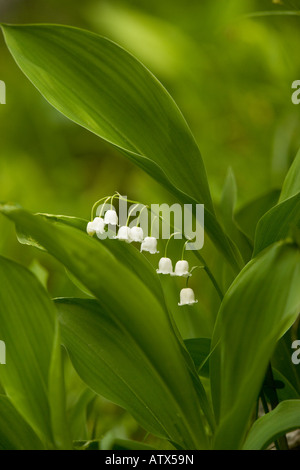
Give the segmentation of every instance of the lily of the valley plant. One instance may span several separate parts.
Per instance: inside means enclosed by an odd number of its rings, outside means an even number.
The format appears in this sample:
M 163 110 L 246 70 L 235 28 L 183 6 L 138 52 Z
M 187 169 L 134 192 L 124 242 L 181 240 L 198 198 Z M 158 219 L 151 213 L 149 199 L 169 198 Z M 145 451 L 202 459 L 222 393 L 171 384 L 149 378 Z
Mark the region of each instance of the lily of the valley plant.
M 147 433 L 159 441 L 159 448 L 196 449 L 262 449 L 274 444 L 279 449 L 288 447 L 286 433 L 300 427 L 299 370 L 291 361 L 289 350 L 293 338 L 299 337 L 297 322 L 300 309 L 300 152 L 289 170 L 277 201 L 270 197 L 263 217 L 258 211 L 260 196 L 248 204 L 247 213 L 235 210 L 232 197 L 225 193 L 221 204 L 212 201 L 209 185 L 199 149 L 179 109 L 162 85 L 138 60 L 114 43 L 93 33 L 70 27 L 45 25 L 2 26 L 7 47 L 20 68 L 51 105 L 77 124 L 86 128 L 111 144 L 163 186 L 182 204 L 204 204 L 206 237 L 211 241 L 201 252 L 185 253 L 185 257 L 164 256 L 164 245 L 154 237 L 128 225 L 119 228 L 115 240 L 102 240 L 101 236 L 109 225 L 116 227 L 119 223 L 117 213 L 113 208 L 89 221 L 73 217 L 29 213 L 16 204 L 0 204 L 1 213 L 15 223 L 19 241 L 43 249 L 60 262 L 85 291 L 77 298 L 51 299 L 34 275 L 23 267 L 2 257 L 0 261 L 0 339 L 5 342 L 9 359 L 6 366 L 0 365 L 0 449 L 61 449 L 88 448 L 94 436 L 87 426 L 89 405 L 98 394 L 127 410 Z M 69 400 L 73 385 L 70 370 L 75 371 L 81 379 L 76 401 Z M 184 326 L 185 321 L 197 325 L 197 336 L 189 337 Z M 123 448 L 150 448 L 144 443 L 122 443 Z M 103 448 L 105 441 L 96 435 L 96 448 Z M 227 182 L 224 190 L 231 193 L 234 187 Z M 204 268 L 192 274 L 192 265 Z M 72 364 L 66 360 L 65 349 Z

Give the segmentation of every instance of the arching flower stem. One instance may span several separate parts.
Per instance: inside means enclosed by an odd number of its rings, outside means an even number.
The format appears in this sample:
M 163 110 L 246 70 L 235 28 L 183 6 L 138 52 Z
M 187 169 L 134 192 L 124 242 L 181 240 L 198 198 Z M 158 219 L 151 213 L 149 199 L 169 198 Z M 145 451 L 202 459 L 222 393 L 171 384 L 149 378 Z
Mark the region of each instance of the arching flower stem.
M 126 221 L 126 226 L 128 226 L 132 212 L 139 206 L 137 205 L 141 205 L 138 203 L 136 203 L 136 204 L 130 211 L 128 215 L 127 222 Z
M 165 247 L 165 253 L 164 255 L 166 259 L 167 257 L 167 251 L 170 240 L 176 235 L 182 233 L 180 232 L 175 232 L 172 234 L 171 235 L 168 240 Z
M 106 197 L 108 196 L 104 197 L 97 201 L 93 206 L 91 212 L 91 220 L 93 221 L 95 217 L 96 214 L 95 213 L 97 208 L 103 200 L 105 200 L 104 205 L 111 197 L 112 196 Z
M 145 205 L 141 210 L 138 217 L 137 222 L 137 226 L 141 225 L 140 224 L 140 218 L 142 213 L 144 209 L 149 209 L 149 206 L 147 205 Z
M 193 240 L 194 239 L 187 239 L 184 244 L 182 250 L 181 256 L 181 260 L 184 260 L 184 252 L 187 244 Z
M 204 269 L 205 269 L 205 266 L 201 265 L 197 265 L 199 266 L 193 266 L 190 270 L 190 274 L 195 270 L 199 268 Z M 188 287 L 189 279 L 192 276 L 188 276 L 186 279 L 186 287 Z
M 198 251 L 195 251 L 195 254 L 198 258 L 203 264 L 204 265 L 204 269 L 212 283 L 221 301 L 222 301 L 224 296 L 222 291 L 217 282 L 214 276 L 207 265 L 206 261 L 205 260 L 200 254 Z
M 150 235 L 148 236 L 152 237 L 152 233 L 155 220 L 159 217 L 157 216 L 155 216 L 152 221 L 150 231 Z

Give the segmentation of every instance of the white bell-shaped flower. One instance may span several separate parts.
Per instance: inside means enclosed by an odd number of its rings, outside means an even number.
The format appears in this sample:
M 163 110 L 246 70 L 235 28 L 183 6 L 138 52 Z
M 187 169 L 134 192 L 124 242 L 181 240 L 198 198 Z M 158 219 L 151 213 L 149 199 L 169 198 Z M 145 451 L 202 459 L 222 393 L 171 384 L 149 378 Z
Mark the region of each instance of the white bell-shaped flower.
M 125 241 L 129 243 L 131 242 L 130 233 L 130 228 L 127 226 L 121 226 L 118 231 L 118 233 L 116 237 L 113 237 L 120 240 Z
M 96 235 L 100 238 L 103 233 L 105 233 L 105 228 L 104 219 L 103 221 L 102 217 L 97 225 L 96 230 Z
M 198 302 L 198 300 L 195 300 L 195 295 L 193 289 L 189 288 L 183 288 L 180 292 L 180 303 L 178 303 L 179 306 L 188 305 L 192 305 Z
M 131 241 L 135 242 L 139 242 L 142 243 L 144 239 L 144 235 L 143 230 L 141 227 L 135 226 L 137 227 L 132 227 L 130 230 L 130 234 L 129 234 Z
M 159 274 L 173 274 L 173 269 L 172 262 L 170 258 L 162 257 L 159 261 L 159 266 L 157 270 L 155 271 Z
M 154 237 L 145 237 L 144 241 L 142 242 L 140 251 L 146 251 L 152 254 L 154 254 L 158 253 L 157 248 L 157 239 Z
M 93 223 L 94 222 L 88 222 L 86 230 L 88 234 L 88 235 L 92 236 L 94 235 L 96 231 L 94 226 Z
M 109 209 L 111 210 L 107 210 L 104 217 L 104 222 L 105 224 L 116 225 L 118 224 L 118 216 L 115 210 L 113 209 Z
M 95 217 L 93 221 L 89 222 L 87 225 L 87 233 L 92 236 L 93 235 L 96 233 L 104 233 L 105 229 L 105 224 L 103 218 L 99 217 Z
M 174 272 L 174 276 L 178 276 L 185 277 L 191 276 L 191 274 L 189 271 L 189 265 L 188 261 L 184 260 L 181 260 L 176 263 Z

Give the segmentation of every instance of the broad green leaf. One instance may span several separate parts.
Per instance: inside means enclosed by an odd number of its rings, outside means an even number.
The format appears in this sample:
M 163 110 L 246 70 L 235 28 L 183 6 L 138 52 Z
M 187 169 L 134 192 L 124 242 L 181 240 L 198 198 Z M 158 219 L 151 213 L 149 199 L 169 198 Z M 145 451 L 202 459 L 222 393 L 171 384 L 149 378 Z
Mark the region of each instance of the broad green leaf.
M 0 367 L 0 379 L 6 393 L 17 410 L 36 432 L 42 441 L 48 444 L 52 442 L 52 437 L 48 396 L 48 380 L 54 340 L 55 319 L 55 308 L 40 283 L 33 274 L 23 267 L 11 261 L 1 257 L 0 262 L 0 338 L 5 341 L 7 353 L 7 364 Z
M 278 382 L 282 383 L 282 388 L 278 388 L 277 391 L 278 398 L 280 402 L 282 401 L 294 399 L 300 399 L 300 390 L 296 390 L 295 388 L 281 372 L 274 368 L 273 369 L 272 367 L 273 371 L 274 380 Z
M 43 450 L 43 445 L 29 425 L 16 410 L 7 396 L 0 395 L 0 450 Z
M 300 192 L 300 148 L 289 170 L 284 182 L 279 200 L 279 202 L 282 202 L 289 198 L 294 196 Z
M 97 440 L 75 440 L 73 443 L 75 451 L 76 450 L 101 450 L 100 444 L 101 446 L 101 441 Z
M 293 227 L 300 228 L 300 149 L 285 179 L 278 204 L 265 214 L 258 223 L 255 238 L 254 256 L 266 247 L 277 241 L 285 238 Z
M 294 227 L 300 228 L 300 191 L 299 193 L 274 207 L 261 218 L 258 224 L 255 239 L 255 243 L 253 256 L 255 256 L 265 248 L 275 242 L 286 238 L 289 234 L 290 230 Z
M 68 421 L 73 441 L 87 441 L 90 437 L 88 430 L 88 408 L 95 399 L 97 395 L 81 380 L 74 368 L 69 358 L 67 351 L 63 347 L 63 356 L 64 374 L 65 382 L 66 404 Z
M 105 242 L 105 247 L 127 268 L 131 269 L 139 279 L 143 279 L 144 283 L 158 299 L 161 304 L 165 304 L 162 288 L 159 278 L 149 261 L 133 246 L 122 242 L 118 243 L 114 240 L 108 239 Z M 58 222 L 80 230 L 86 234 L 87 221 L 73 217 L 49 214 L 36 214 L 55 224 Z M 17 233 L 18 239 L 21 243 L 33 246 L 45 251 L 45 248 L 29 233 L 24 233 L 24 227 L 20 228 L 17 223 Z M 193 363 L 184 346 L 182 339 L 172 315 L 170 315 L 170 320 L 177 336 L 182 347 L 182 352 L 186 358 L 187 364 L 193 375 L 197 376 Z M 78 287 L 86 293 L 90 293 L 74 275 L 69 271 L 67 271 L 70 278 Z M 201 388 L 198 389 L 201 398 L 202 394 Z M 99 244 L 101 242 L 96 239 Z M 196 387 L 198 388 L 196 380 Z
M 96 396 L 94 392 L 84 384 L 85 386 L 85 390 L 80 392 L 76 397 L 77 399 L 75 403 L 68 409 L 68 421 L 70 424 L 70 429 L 72 436 L 74 440 L 82 439 L 87 439 L 88 435 L 87 422 L 87 409 L 90 404 Z
M 145 356 L 151 358 L 150 369 L 155 371 L 154 378 L 157 385 L 161 384 L 160 391 L 145 408 L 140 407 L 139 421 L 158 434 L 188 448 L 200 448 L 208 446 L 201 408 L 209 415 L 209 406 L 202 386 L 183 353 L 183 348 L 174 331 L 171 320 L 162 305 L 141 278 L 119 261 L 99 240 L 91 239 L 88 235 L 77 229 L 63 224 L 49 222 L 40 216 L 35 216 L 14 205 L 2 205 L 0 210 L 11 219 L 26 233 L 31 233 L 33 238 L 51 254 L 60 261 L 97 297 L 100 309 L 111 314 L 111 321 L 121 326 L 142 349 Z M 143 401 L 147 400 L 150 385 L 144 384 Z M 126 408 L 132 408 L 131 402 L 126 404 Z M 132 357 L 133 365 L 137 357 Z M 199 402 L 199 394 L 202 398 Z
M 200 376 L 205 377 L 209 377 L 209 360 L 208 360 L 211 348 L 211 340 L 208 338 L 192 338 L 184 340 L 185 345 L 187 349 L 193 360 L 197 370 Z
M 224 233 L 215 217 L 205 170 L 199 150 L 188 126 L 176 104 L 158 80 L 133 56 L 111 41 L 90 32 L 71 27 L 56 25 L 26 25 L 20 26 L 2 25 L 6 43 L 15 60 L 21 69 L 43 95 L 54 107 L 73 121 L 91 131 L 116 147 L 132 161 L 171 191 L 184 203 L 203 203 L 205 207 L 206 229 L 212 240 L 235 270 L 239 269 L 243 264 L 236 248 Z
M 64 371 L 62 358 L 60 329 L 58 323 L 56 323 L 53 352 L 50 365 L 49 374 L 49 400 L 51 412 L 51 421 L 55 446 L 57 449 L 70 450 L 73 448 L 71 435 L 67 419 L 66 406 L 66 398 L 64 378 Z
M 134 247 L 126 243 L 116 243 L 116 241 L 108 238 L 105 242 L 105 247 L 126 267 L 131 269 L 139 278 L 143 279 L 144 282 L 161 303 L 165 304 L 164 294 L 162 288 L 161 279 L 157 275 L 152 266 L 145 256 L 141 256 L 140 252 Z M 48 214 L 36 214 L 46 218 L 53 223 L 60 222 L 72 227 L 76 228 L 86 233 L 87 220 L 67 216 Z M 182 346 L 182 352 L 192 373 L 197 376 L 193 366 L 191 358 L 183 345 L 182 339 L 172 315 L 170 315 L 170 320 L 177 336 Z M 19 241 L 22 243 L 31 245 L 43 250 L 46 250 L 28 233 L 21 233 L 19 229 L 17 232 Z M 83 292 L 87 293 L 87 289 L 68 271 L 68 274 L 71 279 Z M 203 370 L 200 375 L 207 375 L 207 364 L 205 364 Z M 199 392 L 201 398 L 202 392 L 200 387 Z M 195 255 L 199 256 L 198 251 Z M 197 380 L 195 385 L 197 386 Z
M 251 413 L 263 382 L 263 378 L 277 341 L 291 326 L 297 318 L 300 308 L 300 250 L 296 245 L 283 242 L 279 242 L 270 247 L 250 262 L 246 266 L 235 280 L 225 296 L 219 312 L 211 346 L 216 349 L 210 360 L 211 383 L 214 405 L 218 422 L 215 441 L 215 448 L 237 449 L 241 447 Z
M 125 266 L 133 270 L 138 277 L 142 278 L 144 282 L 161 303 L 164 305 L 165 301 L 159 276 L 156 273 L 149 261 L 133 246 L 125 243 L 116 243 L 116 241 L 108 238 L 105 242 L 105 247 Z M 46 214 L 38 214 L 53 222 L 62 222 L 67 225 L 77 228 L 86 233 L 87 220 L 77 219 L 74 217 L 70 217 L 58 215 Z M 44 250 L 30 235 L 25 236 L 24 234 L 18 237 L 21 242 L 42 248 Z M 179 340 L 182 344 L 182 339 L 171 314 L 170 318 L 172 325 Z M 205 363 L 202 371 L 197 371 L 200 376 L 207 376 L 208 372 L 208 363 Z M 184 346 L 181 351 L 185 356 L 189 367 L 191 364 L 191 358 L 187 355 Z M 79 281 L 71 274 L 71 279 L 78 285 Z M 195 357 L 192 357 L 193 361 L 195 364 Z M 186 347 L 188 345 L 184 342 Z M 199 390 L 201 396 L 201 390 Z
M 149 451 L 158 450 L 153 447 L 142 442 L 130 440 L 122 439 L 109 438 L 109 439 L 98 440 L 84 441 L 77 441 L 74 443 L 76 448 L 79 450 L 147 450 Z M 106 440 L 108 441 L 108 446 L 106 441 Z
M 56 215 L 44 213 L 39 213 L 36 215 L 40 215 L 44 217 L 48 220 L 55 222 L 62 222 L 75 228 L 77 228 L 81 230 L 86 231 L 87 221 L 84 219 L 72 216 L 60 215 Z
M 157 432 L 157 423 L 161 428 L 162 436 L 167 430 L 163 428 L 163 423 L 168 421 L 168 416 L 174 400 L 171 391 L 167 391 L 165 383 L 153 361 L 153 354 L 147 353 L 143 345 L 132 336 L 127 326 L 116 321 L 113 314 L 113 307 L 106 309 L 100 307 L 97 301 L 90 299 L 62 299 L 56 301 L 62 330 L 62 340 L 70 355 L 73 365 L 80 376 L 93 390 L 125 408 L 137 419 L 149 428 L 149 423 L 154 422 L 151 432 Z M 158 349 L 157 341 L 152 337 L 153 347 Z
M 259 220 L 264 214 L 277 204 L 280 191 L 278 190 L 272 190 L 267 193 L 262 195 L 246 204 L 239 209 L 235 215 L 238 224 L 245 233 L 254 241 L 256 227 Z
M 272 411 L 258 419 L 251 428 L 243 448 L 245 450 L 262 450 L 266 448 L 273 442 L 286 433 L 300 428 L 300 400 L 288 400 L 283 402 L 282 402 Z
M 72 362 L 79 375 L 94 391 L 126 409 L 145 427 L 150 431 L 170 439 L 170 412 L 180 413 L 181 405 L 174 400 L 174 392 L 168 389 L 168 385 L 155 363 L 155 355 L 153 350 L 151 355 L 137 338 L 133 337 L 129 327 L 115 318 L 113 307 L 103 309 L 96 300 L 89 299 L 62 299 L 57 301 L 57 307 L 62 330 L 62 340 L 69 353 Z M 160 346 L 151 334 L 152 349 L 160 352 Z M 175 433 L 176 427 L 172 431 L 176 441 L 181 441 L 181 437 Z
M 223 189 L 221 200 L 218 208 L 218 212 L 220 215 L 220 220 L 221 220 L 226 232 L 239 248 L 239 249 L 242 254 L 246 263 L 251 257 L 252 251 L 252 245 L 250 239 L 241 231 L 236 222 L 234 214 L 236 205 L 237 193 L 237 189 L 235 177 L 233 172 L 231 168 L 229 168 Z

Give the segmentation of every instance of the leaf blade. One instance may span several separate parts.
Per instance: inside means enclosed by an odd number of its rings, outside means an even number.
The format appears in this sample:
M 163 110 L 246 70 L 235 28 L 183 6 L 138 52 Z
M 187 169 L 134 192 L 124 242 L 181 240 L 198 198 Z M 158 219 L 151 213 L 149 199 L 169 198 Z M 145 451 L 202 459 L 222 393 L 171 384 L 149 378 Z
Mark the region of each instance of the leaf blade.
M 260 220 L 257 226 L 253 256 L 257 255 L 265 248 L 277 241 L 285 239 L 289 234 L 290 230 L 294 227 L 300 228 L 300 191 L 299 193 L 277 205 L 265 214 Z
M 7 396 L 0 395 L 0 450 L 43 450 L 44 448 L 41 442 L 30 426 L 28 424 L 16 410 Z
M 288 172 L 283 185 L 279 200 L 279 202 L 282 202 L 289 198 L 294 196 L 300 192 L 300 148 Z
M 266 448 L 273 442 L 286 433 L 300 428 L 300 400 L 289 400 L 282 402 L 272 411 L 258 419 L 251 428 L 244 445 L 243 450 L 262 450 Z
M 7 364 L 1 370 L 1 383 L 14 406 L 39 436 L 42 441 L 52 443 L 52 433 L 50 423 L 50 411 L 48 397 L 48 372 L 50 365 L 53 345 L 55 318 L 55 309 L 38 280 L 25 268 L 1 256 L 0 261 L 0 335 L 6 343 L 7 353 Z
M 248 264 L 236 279 L 225 296 L 219 312 L 212 343 L 212 347 L 217 350 L 212 354 L 210 365 L 213 395 L 218 423 L 215 444 L 216 448 L 239 448 L 242 444 L 247 427 L 247 423 L 260 390 L 268 362 L 271 357 L 277 341 L 294 322 L 298 315 L 300 307 L 300 295 L 298 286 L 300 282 L 300 252 L 298 246 L 281 242 L 271 246 Z M 227 432 L 229 424 L 232 432 Z

